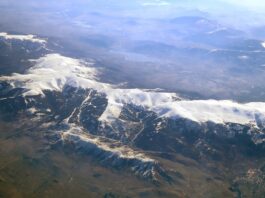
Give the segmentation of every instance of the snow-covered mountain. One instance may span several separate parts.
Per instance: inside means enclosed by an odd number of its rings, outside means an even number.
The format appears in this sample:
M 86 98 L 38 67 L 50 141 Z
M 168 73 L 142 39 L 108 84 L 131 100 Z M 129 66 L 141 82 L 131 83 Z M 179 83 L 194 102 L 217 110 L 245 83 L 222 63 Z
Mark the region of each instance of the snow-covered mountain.
M 0 80 L 7 82 L 14 88 L 24 88 L 22 96 L 40 96 L 45 97 L 44 91 L 51 91 L 62 92 L 66 86 L 84 89 L 92 89 L 105 96 L 107 100 L 107 105 L 99 120 L 109 122 L 113 119 L 118 118 L 124 105 L 128 104 L 137 106 L 156 113 L 158 117 L 176 118 L 185 118 L 200 123 L 206 122 L 210 121 L 214 123 L 224 123 L 251 124 L 257 127 L 264 125 L 265 116 L 265 103 L 260 102 L 256 102 L 241 104 L 233 101 L 225 100 L 187 100 L 179 98 L 176 93 L 168 93 L 152 90 L 130 89 L 123 89 L 110 84 L 99 82 L 97 79 L 97 70 L 92 63 L 87 63 L 80 60 L 63 56 L 59 54 L 48 54 L 36 60 L 30 60 L 36 64 L 28 70 L 25 74 L 14 74 L 10 76 L 2 76 Z
M 45 129 L 48 139 L 55 145 L 74 145 L 77 150 L 92 156 L 105 166 L 121 169 L 129 169 L 138 176 L 156 181 L 160 179 L 172 180 L 160 163 L 148 155 L 146 151 L 165 152 L 176 152 L 191 156 L 192 158 L 209 157 L 215 159 L 224 158 L 228 148 L 232 145 L 237 145 L 240 151 L 245 152 L 255 151 L 257 153 L 264 152 L 265 104 L 261 102 L 242 103 L 226 100 L 188 100 L 180 97 L 175 93 L 167 93 L 159 90 L 127 89 L 100 81 L 99 76 L 100 71 L 93 63 L 69 57 L 56 53 L 48 53 L 37 59 L 29 60 L 32 66 L 23 73 L 14 73 L 10 75 L 4 75 L 0 77 L 0 108 L 3 119 L 11 120 L 19 114 L 27 117 L 33 122 L 40 122 L 40 128 Z M 14 36 L 1 33 L 8 39 L 16 39 L 37 42 L 42 46 L 44 42 L 33 36 Z

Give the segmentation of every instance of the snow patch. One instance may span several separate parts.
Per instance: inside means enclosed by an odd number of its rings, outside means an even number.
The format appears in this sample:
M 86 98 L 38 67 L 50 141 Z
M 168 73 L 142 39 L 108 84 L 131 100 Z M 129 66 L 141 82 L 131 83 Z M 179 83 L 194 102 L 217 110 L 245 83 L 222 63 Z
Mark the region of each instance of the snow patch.
M 62 56 L 58 54 L 49 54 L 39 59 L 35 60 L 35 66 L 29 69 L 26 74 L 19 74 L 15 73 L 11 76 L 6 76 L 0 77 L 0 80 L 6 80 L 10 82 L 15 87 L 20 87 L 26 89 L 24 96 L 42 95 L 44 90 L 49 90 L 62 91 L 63 87 L 67 84 L 74 87 L 96 87 L 98 90 L 102 87 L 97 87 L 95 79 L 96 72 L 95 68 L 89 67 L 89 64 L 82 63 L 82 61 Z
M 88 144 L 94 145 L 98 149 L 103 151 L 112 153 L 112 155 L 116 155 L 118 159 L 136 159 L 142 162 L 154 162 L 156 161 L 148 157 L 142 153 L 137 152 L 128 147 L 121 145 L 115 145 L 115 142 L 109 143 L 97 137 L 93 137 L 89 134 L 85 134 L 81 128 L 73 126 L 71 126 L 69 130 L 61 133 L 61 139 L 63 142 L 67 140 L 67 141 L 72 140 L 76 140 L 80 141 L 85 142 Z
M 245 55 L 242 55 L 237 57 L 242 60 L 246 60 L 249 59 L 249 56 Z
M 227 30 L 227 28 L 221 27 L 216 29 L 215 29 L 211 31 L 207 32 L 207 34 L 213 34 L 221 32 Z
M 170 118 L 179 117 L 186 118 L 198 122 L 204 122 L 211 121 L 215 123 L 229 123 L 227 122 L 242 124 L 249 124 L 251 123 L 257 125 L 257 119 L 262 120 L 265 127 L 265 104 L 260 102 L 242 104 L 235 102 L 227 100 L 194 100 L 192 101 L 179 101 L 166 103 L 162 103 L 156 106 L 151 107 L 150 109 L 155 112 L 162 117 L 172 117 Z
M 12 39 L 17 40 L 26 41 L 30 41 L 34 43 L 36 43 L 45 44 L 46 42 L 46 40 L 38 38 L 34 35 L 14 35 L 3 32 L 0 32 L 0 37 L 4 37 L 2 38 L 9 40 L 14 40 Z
M 265 49 L 265 42 L 263 42 L 261 43 L 262 47 L 264 47 Z
M 65 144 L 70 143 L 75 146 L 78 150 L 83 152 L 95 157 L 103 164 L 109 166 L 118 168 L 122 167 L 126 167 L 130 169 L 134 174 L 138 176 L 146 179 L 150 179 L 157 182 L 157 176 L 159 175 L 168 179 L 169 177 L 162 168 L 157 161 L 140 152 L 123 145 L 119 142 L 108 139 L 101 137 L 95 137 L 89 134 L 83 132 L 82 128 L 78 127 L 74 125 L 70 125 L 69 130 L 59 132 L 59 142 Z

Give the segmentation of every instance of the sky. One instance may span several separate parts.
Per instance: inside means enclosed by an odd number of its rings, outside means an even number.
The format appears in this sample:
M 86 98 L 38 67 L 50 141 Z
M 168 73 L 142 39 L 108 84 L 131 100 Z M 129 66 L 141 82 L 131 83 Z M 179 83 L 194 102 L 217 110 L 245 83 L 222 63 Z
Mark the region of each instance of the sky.
M 211 0 L 144 0 L 150 2 L 150 4 L 165 5 L 175 3 L 187 3 L 191 5 L 197 6 L 199 5 L 208 6 L 212 6 L 220 4 L 226 5 L 224 4 L 230 5 L 228 4 L 233 5 L 238 7 L 242 7 L 250 9 L 256 9 L 260 10 L 265 8 L 265 4 L 264 0 L 213 0 L 215 1 Z
M 53 9 L 57 7 L 60 10 L 65 9 L 65 7 L 70 9 L 74 7 L 82 10 L 86 8 L 94 8 L 100 11 L 104 11 L 105 8 L 107 13 L 112 12 L 120 15 L 144 18 L 157 18 L 170 17 L 174 18 L 178 14 L 190 14 L 188 10 L 195 10 L 207 13 L 214 17 L 219 21 L 235 26 L 235 24 L 239 28 L 246 28 L 260 26 L 264 26 L 265 16 L 265 0 L 137 0 L 133 1 L 129 0 L 99 0 L 95 1 L 91 0 L 63 0 L 59 2 L 49 0 L 45 1 L 41 1 L 29 0 L 21 2 L 17 2 L 16 0 L 0 0 L 0 6 L 8 6 L 12 5 L 18 7 L 24 7 L 25 5 L 38 6 L 42 6 L 49 9 Z
M 226 3 L 234 4 L 235 5 L 244 7 L 250 9 L 264 10 L 265 8 L 265 4 L 264 0 L 219 0 Z
M 226 23 L 240 27 L 259 26 L 263 26 L 265 19 L 265 0 L 142 0 L 142 4 L 146 6 L 160 7 L 160 9 L 168 9 L 172 12 L 177 11 L 177 7 L 181 7 L 185 9 L 196 9 L 209 14 L 218 19 L 218 21 L 222 21 Z

